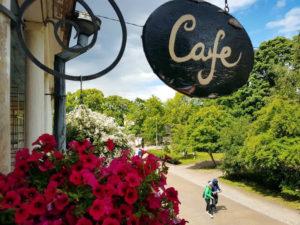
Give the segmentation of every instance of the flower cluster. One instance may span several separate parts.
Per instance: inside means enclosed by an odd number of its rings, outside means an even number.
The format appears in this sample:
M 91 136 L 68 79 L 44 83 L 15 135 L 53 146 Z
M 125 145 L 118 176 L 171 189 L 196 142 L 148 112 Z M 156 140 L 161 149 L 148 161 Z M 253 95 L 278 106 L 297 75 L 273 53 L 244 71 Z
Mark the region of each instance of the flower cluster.
M 128 146 L 128 139 L 127 135 L 123 132 L 123 128 L 117 125 L 113 118 L 105 115 L 98 112 L 95 112 L 83 105 L 76 107 L 73 111 L 68 113 L 66 117 L 67 129 L 68 140 L 81 140 L 89 138 L 91 142 L 95 145 L 95 153 L 98 153 L 98 155 L 114 157 L 116 155 L 112 155 L 112 153 L 118 153 L 118 151 L 112 152 L 108 152 L 104 145 L 105 141 L 109 139 L 114 140 L 115 145 L 116 149 L 121 149 Z
M 104 225 L 170 225 L 176 224 L 183 225 L 187 222 L 178 218 L 179 206 L 178 193 L 173 187 L 166 188 L 166 179 L 167 167 L 153 155 L 144 153 L 143 157 L 131 156 L 130 150 L 122 150 L 121 156 L 108 162 L 104 157 L 100 157 L 93 153 L 94 148 L 88 139 L 81 142 L 75 141 L 70 142 L 68 151 L 63 154 L 55 149 L 57 143 L 52 135 L 44 134 L 33 144 L 37 145 L 30 154 L 29 149 L 23 149 L 17 152 L 15 168 L 13 172 L 7 175 L 0 175 L 0 224 L 41 225 L 91 225 L 95 224 Z M 114 151 L 115 145 L 113 141 L 106 141 L 106 148 L 110 151 Z

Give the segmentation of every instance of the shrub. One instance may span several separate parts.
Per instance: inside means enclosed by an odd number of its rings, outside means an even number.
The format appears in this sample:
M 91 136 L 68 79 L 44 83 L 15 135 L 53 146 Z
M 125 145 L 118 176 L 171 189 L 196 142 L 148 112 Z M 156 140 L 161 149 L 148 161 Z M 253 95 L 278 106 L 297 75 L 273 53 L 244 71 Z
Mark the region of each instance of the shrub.
M 117 125 L 112 117 L 108 117 L 100 113 L 93 111 L 85 106 L 81 105 L 76 108 L 72 111 L 68 113 L 66 118 L 67 128 L 67 140 L 69 141 L 74 140 L 81 141 L 87 138 L 90 140 L 95 147 L 95 152 L 101 156 L 112 154 L 105 147 L 105 141 L 110 140 L 114 140 L 115 148 L 118 149 L 123 149 L 128 147 L 128 139 L 126 135 L 123 131 L 123 128 Z M 112 152 L 116 154 L 119 152 L 118 151 Z
M 225 160 L 223 167 L 229 176 L 241 176 L 248 179 L 253 180 L 270 188 L 281 191 L 284 195 L 299 196 L 300 182 L 300 130 L 299 126 L 300 122 L 300 110 L 299 105 L 294 102 L 278 97 L 273 97 L 267 105 L 255 114 L 256 120 L 247 127 L 246 135 L 244 134 L 245 130 L 240 123 L 240 134 L 237 129 L 233 129 L 224 137 L 231 141 L 226 146 L 230 146 L 231 150 L 226 151 Z
M 16 163 L 14 171 L 7 175 L 0 175 L 0 225 L 12 224 L 77 225 L 110 224 L 114 225 L 151 224 L 185 224 L 185 220 L 178 219 L 179 203 L 177 192 L 173 187 L 166 188 L 166 178 L 167 168 L 164 163 L 160 164 L 154 155 L 144 153 L 143 157 L 131 156 L 129 151 L 123 149 L 120 156 L 112 160 L 94 154 L 94 148 L 87 139 L 81 142 L 73 141 L 69 144 L 69 150 L 64 153 L 55 150 L 56 142 L 53 136 L 45 134 L 36 141 L 34 150 L 30 153 L 28 149 L 21 149 L 16 156 Z M 107 142 L 107 151 L 114 151 L 113 142 Z

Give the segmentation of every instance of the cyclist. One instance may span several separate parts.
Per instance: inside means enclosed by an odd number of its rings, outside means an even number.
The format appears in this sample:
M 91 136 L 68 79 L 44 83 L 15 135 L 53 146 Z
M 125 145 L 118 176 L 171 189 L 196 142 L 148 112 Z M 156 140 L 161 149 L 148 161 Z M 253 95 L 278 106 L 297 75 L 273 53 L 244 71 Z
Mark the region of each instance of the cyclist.
M 213 204 L 212 188 L 212 183 L 209 183 L 205 188 L 203 194 L 203 198 L 205 199 L 206 203 L 206 212 L 211 216 L 209 217 L 213 218 L 213 211 L 212 206 L 213 206 L 212 202 Z
M 213 181 L 208 182 L 211 184 L 212 188 L 212 195 L 214 199 L 213 202 L 212 206 L 213 210 L 215 210 L 216 212 L 216 209 L 217 211 L 216 206 L 218 202 L 218 193 L 222 191 L 221 190 L 219 186 L 218 181 L 215 177 L 214 179 L 211 180 Z

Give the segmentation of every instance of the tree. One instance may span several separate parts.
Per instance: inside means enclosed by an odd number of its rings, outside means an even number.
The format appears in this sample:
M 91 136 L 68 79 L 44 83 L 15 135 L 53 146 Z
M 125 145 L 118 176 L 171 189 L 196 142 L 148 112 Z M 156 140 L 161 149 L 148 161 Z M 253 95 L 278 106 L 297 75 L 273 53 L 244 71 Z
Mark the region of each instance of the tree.
M 163 120 L 164 112 L 164 106 L 160 99 L 154 96 L 152 96 L 152 97 L 145 101 L 144 104 L 144 112 L 145 118 L 143 122 L 142 129 L 142 136 L 145 140 L 146 143 L 151 144 L 157 144 L 157 142 L 162 142 L 162 137 L 164 136 L 165 132 L 165 125 Z
M 270 87 L 268 82 L 261 78 L 259 78 L 254 74 L 252 74 L 249 79 L 248 83 L 244 86 L 231 95 L 220 98 L 215 100 L 215 104 L 222 105 L 226 107 L 226 111 L 230 112 L 234 117 L 238 117 L 247 116 L 253 117 L 255 112 L 261 109 L 265 104 L 265 97 L 270 96 Z
M 273 95 L 277 95 L 288 100 L 294 100 L 299 103 L 300 103 L 300 70 L 294 69 L 295 70 L 288 69 L 284 67 L 277 67 L 273 69 L 279 74 L 284 74 L 284 76 L 282 76 L 278 79 L 276 87 L 273 90 Z
M 174 152 L 179 153 L 183 155 L 187 155 L 188 153 L 188 152 L 192 151 L 190 147 L 189 146 L 189 127 L 187 123 L 183 123 L 181 124 L 177 124 L 173 129 L 171 135 L 171 148 Z
M 186 124 L 190 116 L 196 109 L 195 105 L 193 103 L 194 100 L 190 98 L 179 93 L 177 93 L 173 98 L 168 100 L 165 105 L 165 111 L 164 118 L 166 134 L 165 139 L 169 141 L 167 142 L 172 144 L 172 149 L 176 152 L 187 154 L 181 146 L 185 146 L 186 145 L 180 142 L 182 141 L 186 142 L 186 138 L 183 138 L 184 133 L 182 133 Z
M 267 80 L 268 80 L 271 86 L 274 86 L 277 78 L 278 78 L 275 73 L 273 73 L 272 69 L 274 65 L 281 66 L 286 66 L 288 67 L 293 65 L 293 55 L 294 53 L 292 49 L 293 45 L 293 41 L 287 38 L 283 37 L 277 37 L 273 39 L 262 43 L 261 44 L 258 50 L 255 55 L 255 63 L 254 67 L 253 72 L 258 74 Z
M 126 128 L 128 131 L 130 133 L 136 136 L 141 136 L 142 134 L 142 129 L 144 121 L 146 117 L 145 101 L 139 98 L 137 98 L 130 107 L 130 109 L 128 114 L 126 118 Z
M 164 119 L 166 124 L 172 128 L 177 125 L 186 122 L 191 114 L 195 109 L 192 104 L 190 98 L 179 93 L 176 93 L 176 94 L 173 98 L 168 100 L 165 105 L 165 115 Z
M 189 146 L 192 151 L 201 151 L 208 152 L 215 166 L 217 165 L 213 157 L 213 153 L 216 152 L 221 151 L 220 136 L 220 132 L 222 128 L 227 127 L 231 120 L 231 116 L 221 107 L 216 105 L 212 105 L 210 106 L 206 106 L 202 107 L 195 113 L 190 117 L 189 121 L 188 134 Z
M 217 104 L 226 106 L 232 115 L 236 117 L 247 116 L 251 116 L 254 120 L 254 113 L 262 108 L 266 103 L 266 97 L 270 96 L 271 94 L 272 87 L 277 87 L 277 83 L 285 77 L 286 73 L 277 70 L 278 67 L 288 69 L 294 66 L 294 60 L 293 60 L 295 52 L 293 48 L 294 43 L 292 40 L 282 37 L 278 37 L 271 40 L 261 43 L 258 50 L 255 53 L 255 59 L 254 68 L 250 76 L 248 83 L 230 96 L 223 97 L 216 100 Z
M 69 93 L 67 94 L 66 105 L 66 111 L 69 112 L 73 110 L 82 103 L 84 105 L 91 109 L 91 110 L 99 112 L 103 112 L 104 95 L 103 94 L 100 90 L 96 89 L 85 89 L 87 90 L 82 90 L 82 92 L 79 90 L 73 93 Z
M 300 32 L 299 34 L 293 37 L 293 41 L 294 57 L 294 67 L 296 70 L 300 70 Z
M 225 171 L 232 174 L 243 174 L 255 180 L 272 188 L 281 190 L 283 193 L 285 189 L 290 189 L 294 190 L 300 187 L 300 128 L 300 104 L 277 96 L 273 96 L 265 107 L 256 113 L 256 120 L 250 125 L 243 145 L 238 151 L 233 154 L 229 153 L 225 158 L 228 157 L 235 164 L 224 164 Z M 234 169 L 234 165 L 238 171 Z
M 117 123 L 121 126 L 124 126 L 125 119 L 130 110 L 130 107 L 132 103 L 130 100 L 123 98 L 119 96 L 110 96 L 106 98 L 105 98 L 104 102 L 102 106 L 103 110 L 103 113 L 107 115 L 108 116 L 113 117 Z
M 228 127 L 223 128 L 220 133 L 220 141 L 219 141 L 222 149 L 225 154 L 224 159 L 222 165 L 223 170 L 225 171 L 227 175 L 230 174 L 238 175 L 241 171 L 241 164 L 240 159 L 238 156 L 241 149 L 244 145 L 244 142 L 247 137 L 247 133 L 249 129 L 250 122 L 250 118 L 246 117 L 241 117 L 234 119 L 229 123 Z

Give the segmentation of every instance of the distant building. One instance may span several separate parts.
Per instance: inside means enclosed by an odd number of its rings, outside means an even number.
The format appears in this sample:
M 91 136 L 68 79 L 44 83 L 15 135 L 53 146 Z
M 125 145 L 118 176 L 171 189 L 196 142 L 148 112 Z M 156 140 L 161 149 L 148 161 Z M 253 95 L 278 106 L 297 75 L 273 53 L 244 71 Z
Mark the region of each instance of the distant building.
M 46 133 L 52 133 L 53 121 L 53 99 L 52 97 L 54 85 L 53 77 L 36 67 L 30 60 L 26 58 L 21 48 L 18 43 L 18 39 L 13 25 L 6 16 L 0 13 L 0 172 L 10 172 L 16 150 L 23 147 L 30 147 L 32 142 L 41 134 Z M 54 61 L 54 55 L 60 52 L 61 48 L 55 40 L 53 29 L 53 25 L 44 23 L 48 19 L 61 19 L 66 17 L 74 11 L 75 4 L 75 0 L 38 0 L 32 4 L 25 14 L 25 27 L 24 32 L 26 39 L 27 45 L 32 54 L 38 58 L 43 63 L 49 67 L 53 67 Z M 24 1 L 10 0 L 0 0 L 0 3 L 14 11 Z M 60 32 L 61 39 L 68 43 L 70 34 L 70 30 L 66 29 Z

